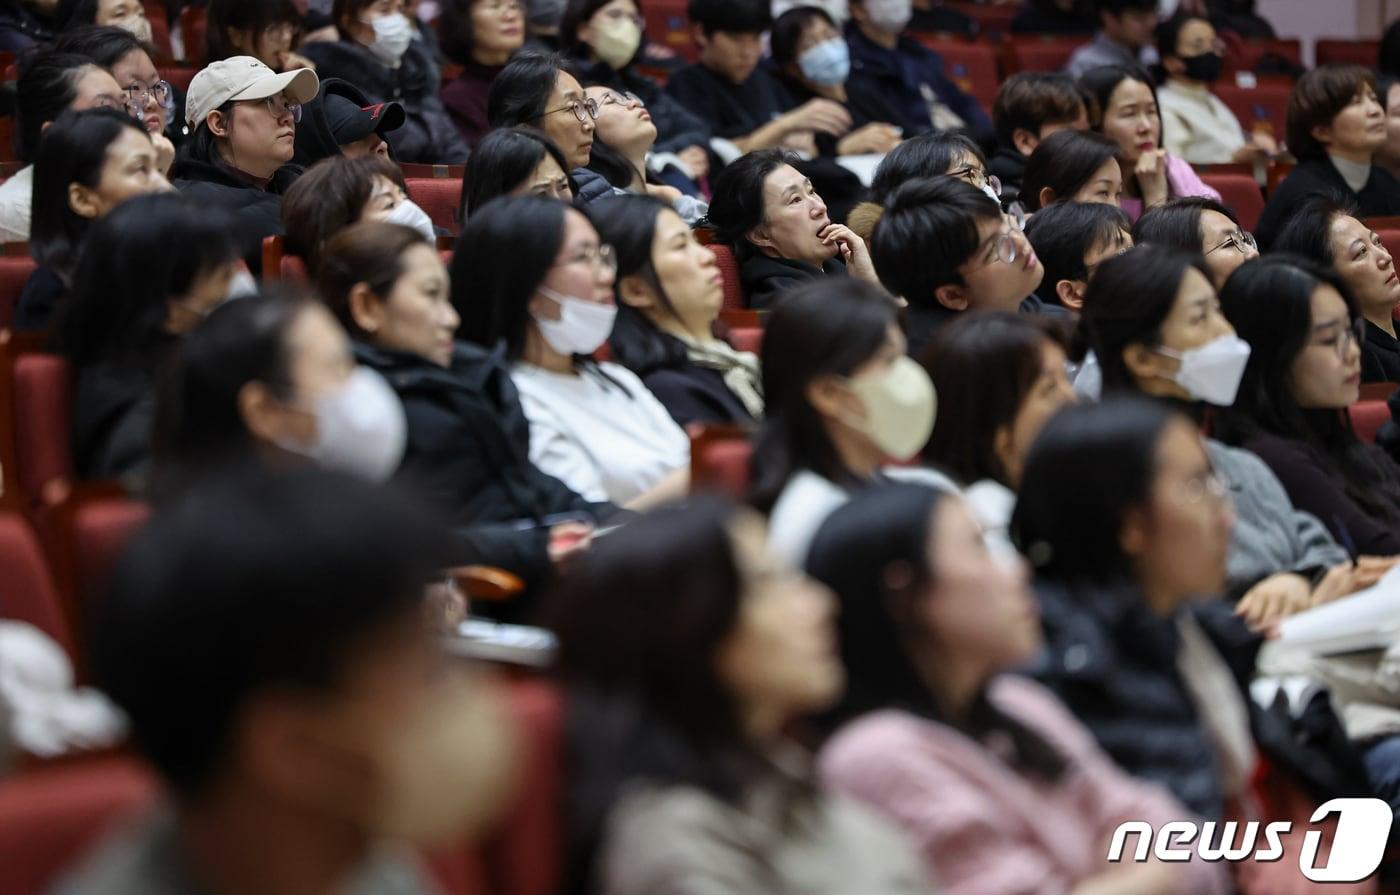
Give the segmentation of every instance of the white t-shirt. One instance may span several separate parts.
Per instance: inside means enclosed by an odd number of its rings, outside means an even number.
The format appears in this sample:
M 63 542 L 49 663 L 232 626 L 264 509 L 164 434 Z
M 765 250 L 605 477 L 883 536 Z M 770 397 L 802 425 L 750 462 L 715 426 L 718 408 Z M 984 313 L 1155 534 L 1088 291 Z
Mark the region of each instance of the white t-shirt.
M 516 363 L 511 372 L 530 426 L 530 458 L 541 470 L 559 479 L 587 500 L 623 504 L 645 492 L 690 462 L 689 439 L 662 405 L 633 372 L 613 363 L 597 364 L 598 369 L 566 374 L 554 373 L 532 364 Z M 615 382 L 602 378 L 600 371 Z
M 0 242 L 7 243 L 27 242 L 30 238 L 34 165 L 28 165 L 0 185 Z
M 1162 121 L 1163 145 L 1168 152 L 1193 164 L 1220 164 L 1232 162 L 1234 153 L 1245 144 L 1246 138 L 1236 115 L 1217 97 L 1205 88 L 1198 89 L 1171 81 L 1156 90 Z

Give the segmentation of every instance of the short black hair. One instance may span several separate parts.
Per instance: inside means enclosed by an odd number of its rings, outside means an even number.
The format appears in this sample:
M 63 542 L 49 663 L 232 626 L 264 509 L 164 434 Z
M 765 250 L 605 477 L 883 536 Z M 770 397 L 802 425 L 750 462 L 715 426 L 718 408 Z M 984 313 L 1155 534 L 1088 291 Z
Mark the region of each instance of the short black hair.
M 1294 85 L 1287 107 L 1287 138 L 1289 149 L 1301 160 L 1326 158 L 1327 148 L 1312 134 L 1313 128 L 1330 126 L 1338 114 L 1347 107 L 1363 89 L 1368 87 L 1377 95 L 1384 111 L 1385 103 L 1380 96 L 1375 74 L 1361 65 L 1322 65 L 1304 74 Z
M 760 34 L 771 27 L 772 18 L 769 6 L 764 0 L 687 0 L 687 16 L 691 24 L 699 25 L 706 36 L 719 32 L 743 34 Z
M 1020 201 L 1028 211 L 1038 211 L 1041 207 L 1040 191 L 1048 187 L 1054 195 L 1054 201 L 1068 201 L 1091 180 L 1096 172 L 1111 160 L 1118 158 L 1118 145 L 1099 133 L 1066 129 L 1056 132 L 1039 143 L 1028 159 L 1022 181 Z
M 179 794 L 195 797 L 217 780 L 236 735 L 240 714 L 251 699 L 276 687 L 333 695 L 366 639 L 421 612 L 424 587 L 453 556 L 446 530 L 427 510 L 396 492 L 313 467 L 280 473 L 246 468 L 212 477 L 160 509 L 125 550 L 100 609 L 95 635 L 94 666 L 98 682 L 128 715 L 136 745 Z
M 88 25 L 61 32 L 54 44 L 54 49 L 60 52 L 81 54 L 88 57 L 101 67 L 109 70 L 135 49 L 152 55 L 154 49 L 141 41 L 127 30 L 112 26 Z
M 707 223 L 713 228 L 716 240 L 743 249 L 749 246 L 747 234 L 765 220 L 763 190 L 765 179 L 784 164 L 795 167 L 801 162 L 794 153 L 784 149 L 773 148 L 750 152 L 726 166 L 714 180 L 712 197 L 707 215 Z
M 770 55 L 774 64 L 781 67 L 797 61 L 796 48 L 803 35 L 813 21 L 820 19 L 835 28 L 840 28 L 825 10 L 815 6 L 798 6 L 788 10 L 773 21 L 770 34 Z
M 950 173 L 950 168 L 967 154 L 978 160 L 985 170 L 988 162 L 982 150 L 975 141 L 962 133 L 944 131 L 939 133 L 920 135 L 904 140 L 883 157 L 877 168 L 871 183 L 872 198 L 882 203 L 896 187 L 915 178 L 944 176 Z
M 1180 197 L 1147 210 L 1133 227 L 1134 244 L 1150 244 L 1161 245 L 1192 253 L 1203 253 L 1203 247 L 1200 220 L 1203 212 L 1214 211 L 1223 215 L 1238 226 L 1239 220 L 1233 211 L 1221 203 L 1207 197 Z
M 1045 274 L 1035 293 L 1043 300 L 1052 304 L 1061 304 L 1055 285 L 1062 280 L 1088 280 L 1084 257 L 1090 250 L 1131 231 L 1131 221 L 1120 207 L 1101 203 L 1066 202 L 1053 204 L 1031 216 L 1027 222 L 1025 235 L 1044 267 Z
M 1326 196 L 1316 196 L 1303 201 L 1290 215 L 1286 224 L 1276 237 L 1270 247 L 1270 253 L 1290 253 L 1319 263 L 1329 268 L 1335 266 L 1335 259 L 1331 244 L 1330 231 L 1333 219 L 1339 215 L 1358 217 L 1356 205 Z
M 234 45 L 229 31 L 237 29 L 246 32 L 253 41 L 270 29 L 282 25 L 289 25 L 294 29 L 293 46 L 297 45 L 303 29 L 303 20 L 291 0 L 208 0 L 205 57 L 205 64 L 243 54 Z
M 93 60 L 80 54 L 41 50 L 22 56 L 15 100 L 16 108 L 15 148 L 19 159 L 31 165 L 36 159 L 44 125 L 52 122 L 73 103 L 77 96 L 77 84 L 87 67 L 100 68 Z
M 1038 138 L 1043 125 L 1072 122 L 1086 110 L 1084 98 L 1072 78 L 1062 73 L 1034 72 L 1021 72 L 1012 76 L 1003 83 L 994 101 L 992 112 L 999 142 L 1005 147 L 1013 147 L 1014 132 L 1019 129 L 1027 130 Z
M 553 159 L 568 180 L 571 193 L 577 194 L 577 187 L 566 158 L 555 142 L 542 131 L 526 126 L 496 128 L 484 136 L 468 159 L 463 179 L 462 197 L 458 212 L 459 224 L 465 223 L 474 210 L 482 207 L 495 198 L 506 195 L 521 186 L 547 156 Z
M 940 286 L 963 282 L 956 269 L 972 258 L 980 243 L 978 221 L 1001 218 L 1002 211 L 998 203 L 980 190 L 955 177 L 916 178 L 902 185 L 891 194 L 881 217 L 872 234 L 870 252 L 881 283 L 893 295 L 901 296 L 912 305 L 929 306 L 936 303 L 934 292 Z

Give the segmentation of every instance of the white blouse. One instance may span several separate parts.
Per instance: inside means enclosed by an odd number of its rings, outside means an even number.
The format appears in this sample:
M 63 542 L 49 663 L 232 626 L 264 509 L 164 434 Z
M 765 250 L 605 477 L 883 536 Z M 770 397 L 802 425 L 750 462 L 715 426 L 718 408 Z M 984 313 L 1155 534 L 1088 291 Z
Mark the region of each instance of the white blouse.
M 634 373 L 614 363 L 597 364 L 598 369 L 562 374 L 522 362 L 514 365 L 511 372 L 530 426 L 530 458 L 538 468 L 559 479 L 587 500 L 624 504 L 647 491 L 675 471 L 687 467 L 690 460 L 689 438 Z
M 1196 88 L 1169 81 L 1157 90 L 1162 121 L 1163 145 L 1168 152 L 1193 164 L 1219 164 L 1232 162 L 1234 153 L 1245 144 L 1246 138 L 1240 123 L 1232 111 L 1217 97 L 1204 87 Z

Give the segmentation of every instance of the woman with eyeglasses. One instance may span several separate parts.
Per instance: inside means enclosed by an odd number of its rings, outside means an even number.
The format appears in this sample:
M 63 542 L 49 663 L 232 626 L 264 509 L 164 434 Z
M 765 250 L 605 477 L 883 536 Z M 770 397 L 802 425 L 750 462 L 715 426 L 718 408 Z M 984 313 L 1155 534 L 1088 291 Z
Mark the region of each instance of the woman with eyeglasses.
M 586 499 L 643 509 L 684 495 L 689 481 L 689 440 L 670 414 L 634 373 L 619 364 L 596 361 L 593 356 L 610 337 L 617 311 L 613 289 L 618 259 L 582 212 L 551 199 L 529 196 L 498 198 L 470 218 L 459 237 L 452 262 L 453 303 L 462 317 L 462 338 L 504 355 L 529 422 L 530 460 Z
M 1161 246 L 1141 246 L 1103 262 L 1090 282 L 1081 312 L 1081 334 L 1096 356 L 1105 395 L 1121 392 L 1152 396 L 1202 423 L 1235 403 L 1251 351 L 1223 313 L 1202 259 Z M 1276 475 L 1257 455 L 1213 439 L 1205 440 L 1214 469 L 1230 490 L 1237 520 L 1229 546 L 1227 590 L 1241 616 L 1253 626 L 1262 630 L 1288 614 L 1333 599 L 1372 582 L 1373 568 L 1353 568 L 1346 553 L 1319 519 L 1294 504 Z
M 608 88 L 618 95 L 633 94 L 652 117 L 656 132 L 655 151 L 659 153 L 675 153 L 684 167 L 683 178 L 692 181 L 707 177 L 710 172 L 709 142 L 712 136 L 710 124 L 663 91 L 652 79 L 637 70 L 645 25 L 641 11 L 635 0 L 571 0 L 560 23 L 560 39 L 583 83 Z
M 1107 138 L 1092 132 L 1069 129 L 1054 133 L 1038 144 L 1027 160 L 1019 199 L 1028 211 L 1033 212 L 1058 202 L 1096 202 L 1118 206 L 1123 193 L 1123 177 L 1117 146 Z
M 442 88 L 441 96 L 443 104 L 466 145 L 473 150 L 491 128 L 487 115 L 487 105 L 491 83 L 524 43 L 526 37 L 525 8 L 521 0 L 451 0 L 443 5 L 437 28 L 444 54 L 462 69 L 460 73 Z
M 683 173 L 671 165 L 672 182 L 687 184 L 686 191 L 661 182 L 661 177 L 653 172 L 652 153 L 657 131 L 647 106 L 634 94 L 617 92 L 613 88 L 589 85 L 585 90 L 585 95 L 599 106 L 596 130 L 588 170 L 603 176 L 616 192 L 652 195 L 672 205 L 688 224 L 697 224 L 706 214 L 709 205 L 696 197 L 698 187 Z
M 1220 413 L 1215 431 L 1222 440 L 1260 456 L 1280 479 L 1296 506 L 1320 519 L 1338 541 L 1365 555 L 1400 554 L 1400 471 L 1382 450 L 1361 442 L 1353 432 L 1345 410 L 1358 400 L 1364 323 L 1340 276 L 1301 258 L 1272 254 L 1238 270 L 1220 294 L 1223 312 L 1252 348 L 1234 407 Z
M 826 205 L 809 180 L 795 165 L 800 161 L 793 153 L 778 148 L 751 152 L 725 167 L 716 181 L 707 219 L 718 241 L 731 245 L 740 266 L 741 280 L 748 306 L 759 309 L 772 307 L 783 291 L 823 277 L 847 275 L 878 285 L 878 281 L 865 241 L 844 225 L 833 222 Z
M 148 45 L 124 28 L 105 26 L 84 26 L 63 31 L 54 45 L 54 50 L 86 56 L 108 71 L 125 92 L 127 110 L 142 122 L 157 148 L 163 172 L 170 175 L 177 147 L 182 146 L 186 138 L 181 117 L 185 98 L 160 76 L 147 50 Z
M 302 171 L 289 163 L 294 155 L 296 126 L 301 116 L 301 104 L 315 98 L 319 84 L 316 74 L 304 68 L 278 75 L 253 57 L 238 56 L 212 63 L 196 75 L 190 86 L 185 116 L 193 135 L 180 153 L 174 174 L 176 187 L 197 204 L 229 210 L 236 222 L 235 238 L 248 265 L 255 273 L 261 271 L 262 239 L 282 234 L 281 198 Z
M 91 225 L 123 202 L 140 194 L 171 191 L 171 186 L 159 169 L 156 150 L 149 135 L 133 117 L 116 109 L 100 108 L 65 113 L 45 130 L 39 144 L 33 187 L 34 210 L 29 249 L 38 266 L 26 282 L 15 312 L 16 329 L 39 332 L 49 330 L 56 309 L 65 301 Z
M 533 128 L 520 126 L 495 130 L 488 134 L 477 147 L 467 165 L 463 180 L 462 202 L 458 214 L 459 223 L 464 223 L 475 210 L 484 207 L 492 200 L 501 196 L 536 195 L 572 203 L 577 187 L 569 172 L 568 162 L 561 151 L 548 136 Z
M 1301 256 L 1335 271 L 1345 284 L 1365 324 L 1365 339 L 1362 346 L 1362 382 L 1400 382 L 1400 343 L 1393 314 L 1400 303 L 1400 277 L 1391 254 L 1377 233 L 1360 220 L 1354 207 L 1326 197 L 1314 197 L 1293 208 L 1288 222 L 1274 241 L 1273 250 Z
M 948 176 L 960 179 L 981 190 L 1000 203 L 1000 182 L 988 173 L 986 157 L 975 141 L 960 133 L 946 131 L 935 134 L 919 135 L 903 141 L 886 154 L 877 167 L 870 186 L 870 201 L 858 204 L 848 216 L 847 224 L 855 233 L 868 242 L 876 224 L 884 212 L 884 203 L 899 185 L 914 178 Z
M 470 152 L 440 99 L 441 74 L 432 49 L 418 33 L 403 0 L 334 0 L 330 13 L 340 39 L 305 43 L 302 51 L 322 77 L 345 79 L 363 91 L 373 103 L 398 102 L 406 112 L 406 124 L 386 135 L 397 159 L 403 163 L 460 164 L 466 161 Z
M 303 33 L 303 20 L 292 0 L 208 0 L 205 63 L 240 55 L 257 58 L 274 71 L 282 72 L 300 68 L 314 69 L 315 65 L 294 51 Z
M 1242 229 L 1234 212 L 1217 201 L 1201 197 L 1174 199 L 1145 212 L 1133 228 L 1133 244 L 1156 244 L 1190 253 L 1199 252 L 1203 256 L 1214 287 L 1219 292 L 1232 273 L 1243 264 L 1260 256 L 1253 235 Z

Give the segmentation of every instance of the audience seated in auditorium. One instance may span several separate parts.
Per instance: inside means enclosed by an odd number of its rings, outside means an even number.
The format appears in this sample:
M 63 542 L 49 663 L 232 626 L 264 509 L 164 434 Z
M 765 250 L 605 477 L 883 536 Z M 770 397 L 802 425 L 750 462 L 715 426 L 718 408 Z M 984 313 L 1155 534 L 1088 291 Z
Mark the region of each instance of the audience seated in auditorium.
M 425 590 L 450 560 L 453 545 L 443 526 L 403 497 L 330 472 L 302 471 L 220 477 L 159 511 L 125 554 L 102 606 L 94 659 L 97 679 L 129 716 L 135 746 L 156 770 L 167 787 L 167 800 L 120 831 L 55 891 L 64 893 L 315 890 L 417 894 L 438 891 L 407 846 L 469 841 L 499 812 L 514 783 L 513 735 L 492 686 L 445 655 L 438 631 L 425 622 Z
M 716 241 L 732 246 L 740 268 L 741 283 L 750 308 L 771 308 L 783 292 L 803 282 L 847 274 L 872 283 L 878 281 L 865 242 L 844 225 L 832 222 L 821 196 L 816 193 L 810 180 L 794 166 L 798 158 L 786 150 L 755 150 L 727 166 L 717 178 L 707 220 L 715 232 Z
M 954 177 L 913 179 L 894 190 L 872 235 L 871 252 L 880 281 L 888 291 L 907 301 L 906 326 L 910 353 L 917 357 L 935 331 L 958 313 L 994 310 L 1038 312 L 1046 308 L 1034 294 L 1044 275 L 1044 269 L 1015 221 L 990 196 Z
M 30 237 L 34 168 L 43 131 L 65 110 L 79 111 L 99 107 L 123 111 L 126 106 L 127 96 L 109 73 L 84 56 L 50 51 L 38 51 L 26 56 L 16 89 L 15 103 L 16 153 L 25 166 L 0 184 L 0 242 L 28 242 Z
M 315 97 L 319 85 L 316 74 L 304 68 L 278 75 L 252 57 L 240 56 L 213 63 L 195 76 L 188 91 L 186 117 L 193 132 L 177 159 L 174 175 L 176 189 L 199 206 L 230 211 L 235 221 L 234 236 L 241 254 L 252 270 L 260 272 L 262 239 L 281 234 L 281 198 L 302 171 L 290 163 L 294 153 L 295 131 L 303 103 Z
M 1368 70 L 1356 65 L 1328 65 L 1309 71 L 1294 86 L 1288 105 L 1288 147 L 1300 162 L 1281 184 L 1272 191 L 1256 230 L 1260 245 L 1268 250 L 1304 199 L 1314 196 L 1324 196 L 1357 206 L 1358 217 L 1400 215 L 1400 180 L 1372 160 L 1386 141 L 1386 110 L 1378 98 L 1376 77 Z
M 1100 134 L 1088 131 L 1064 130 L 1047 137 L 1036 146 L 1026 163 L 1020 193 L 1020 201 L 1024 208 L 1033 212 L 1059 202 L 1096 202 L 1121 207 L 1125 179 L 1116 144 Z
M 1253 236 L 1242 228 L 1232 210 L 1216 201 L 1199 196 L 1171 200 L 1144 213 L 1133 228 L 1133 243 L 1159 245 L 1189 253 L 1199 253 L 1203 258 L 1214 288 L 1219 292 L 1232 273 L 1245 263 L 1260 256 Z
M 1134 221 L 1147 209 L 1173 198 L 1189 196 L 1202 196 L 1220 201 L 1219 193 L 1200 179 L 1189 163 L 1162 148 L 1162 126 L 1154 88 L 1148 75 L 1140 69 L 1113 66 L 1092 68 L 1082 76 L 1081 82 L 1098 104 L 1101 112 L 1094 128 L 1118 144 L 1118 157 L 1122 171 L 1124 191 L 1119 203 Z
M 789 724 L 834 704 L 845 679 L 833 647 L 833 602 L 828 592 L 769 554 L 764 524 L 753 512 L 705 499 L 686 509 L 663 509 L 583 557 L 557 597 L 552 626 L 559 639 L 558 671 L 566 692 L 565 744 L 569 784 L 565 818 L 571 891 L 597 891 L 620 895 L 699 889 L 730 892 L 797 891 L 817 895 L 924 893 L 935 891 L 911 845 L 890 822 L 817 784 L 811 758 L 789 735 Z
M 108 71 L 126 93 L 127 109 L 141 121 L 156 145 L 163 172 L 169 175 L 176 147 L 183 144 L 186 132 L 183 119 L 184 98 L 167 82 L 162 79 L 150 55 L 148 46 L 122 27 L 86 26 L 63 31 L 53 46 L 56 51 L 86 56 Z
M 1098 358 L 1105 395 L 1120 392 L 1152 396 L 1199 421 L 1205 417 L 1205 404 L 1226 408 L 1234 403 L 1250 350 L 1221 312 L 1204 263 L 1199 258 L 1159 246 L 1141 246 L 1103 263 L 1090 283 L 1080 318 L 1084 337 Z M 1275 474 L 1255 455 L 1208 438 L 1205 444 L 1214 470 L 1229 489 L 1235 516 L 1226 571 L 1229 597 L 1241 596 L 1235 608 L 1253 627 L 1262 628 L 1293 612 L 1356 590 L 1357 582 L 1346 554 L 1319 519 L 1294 504 Z
M 442 86 L 442 103 L 466 146 L 473 150 L 491 128 L 487 113 L 490 86 L 495 77 L 525 42 L 525 9 L 520 0 L 450 0 L 442 5 L 437 27 L 443 54 L 461 69 L 453 79 Z
M 49 329 L 55 311 L 69 291 L 91 223 L 131 197 L 146 193 L 170 191 L 171 186 L 159 169 L 156 148 L 140 123 L 126 112 L 108 108 L 98 108 L 77 112 L 65 112 L 43 133 L 35 166 L 33 218 L 29 247 L 38 267 L 28 278 L 16 308 L 15 325 L 19 330 L 42 331 Z
M 1267 131 L 1256 129 L 1246 137 L 1236 116 L 1210 89 L 1221 74 L 1225 47 L 1208 20 L 1201 16 L 1180 11 L 1157 26 L 1157 48 L 1166 79 L 1157 92 L 1162 120 L 1163 148 L 1194 165 L 1208 164 L 1265 162 L 1278 153 L 1278 143 Z
M 1359 220 L 1354 208 L 1325 197 L 1314 197 L 1290 209 L 1289 219 L 1274 242 L 1273 251 L 1299 255 L 1335 271 L 1345 284 L 1358 312 L 1365 321 L 1365 338 L 1362 344 L 1362 382 L 1400 382 L 1400 344 L 1397 340 L 1394 313 L 1400 302 L 1400 282 L 1391 253 L 1378 234 Z
M 586 499 L 642 509 L 684 495 L 689 481 L 689 443 L 685 433 L 635 374 L 620 365 L 592 359 L 610 336 L 617 311 L 613 292 L 618 260 L 583 214 L 553 199 L 527 196 L 500 198 L 471 217 L 459 238 L 452 262 L 452 302 L 461 313 L 463 338 L 499 355 L 508 364 L 528 422 L 530 460 Z
M 345 79 L 363 91 L 375 103 L 395 101 L 404 106 L 407 120 L 404 126 L 390 133 L 389 139 L 395 155 L 402 162 L 452 164 L 465 163 L 469 152 L 439 97 L 441 75 L 431 48 L 426 45 L 403 10 L 403 0 L 336 0 L 333 11 L 340 39 L 332 41 L 317 41 L 305 44 L 302 51 L 322 77 Z
M 1155 0 L 1091 0 L 1097 23 L 1097 29 L 1093 41 L 1076 49 L 1065 68 L 1066 73 L 1079 79 L 1091 69 L 1102 66 L 1135 67 L 1154 61 L 1150 58 L 1154 32 L 1159 20 L 1159 3 Z
M 1083 97 L 1072 79 L 1062 74 L 1035 72 L 1021 72 L 1013 75 L 1002 83 L 992 109 L 998 140 L 997 150 L 989 160 L 988 172 L 998 178 L 1002 187 L 1002 201 L 1008 204 L 1018 200 L 1028 159 L 1038 145 L 1055 132 L 1066 129 L 1084 130 L 1088 128 L 1088 119 Z
M 764 405 L 759 360 L 753 353 L 738 351 L 713 332 L 723 300 L 723 279 L 711 250 L 700 244 L 680 216 L 655 199 L 628 196 L 600 205 L 591 215 L 602 241 L 612 246 L 618 266 L 614 288 L 618 312 L 610 340 L 613 358 L 634 372 L 682 427 L 692 423 L 750 423 L 762 417 Z
M 895 303 L 878 288 L 852 278 L 807 283 L 786 296 L 771 314 L 765 328 L 762 364 L 766 418 L 755 447 L 752 463 L 752 503 L 770 516 L 770 549 L 782 562 L 804 563 L 813 536 L 827 515 L 855 493 L 887 478 L 886 463 L 910 461 L 924 446 L 934 425 L 936 397 L 926 372 L 906 355 L 905 340 L 897 324 Z M 930 473 L 920 479 L 952 487 L 945 476 Z
M 353 85 L 343 80 L 329 78 L 321 80 L 316 97 L 303 105 L 301 121 L 297 121 L 294 163 L 305 168 L 325 158 L 344 156 L 353 158 L 368 155 L 378 155 L 388 159 L 394 159 L 390 143 L 391 133 L 404 125 L 406 116 L 402 105 L 396 102 L 371 103 L 366 95 Z
M 427 214 L 407 197 L 405 183 L 400 169 L 388 160 L 375 156 L 354 159 L 338 157 L 324 160 L 311 167 L 286 194 L 282 206 L 282 220 L 285 232 L 284 251 L 304 258 L 313 277 L 318 270 L 319 253 L 326 243 L 342 230 L 360 221 L 377 220 L 410 226 L 431 244 L 435 244 L 436 232 Z
M 314 64 L 295 51 L 304 33 L 303 20 L 293 0 L 208 0 L 204 51 L 206 63 L 235 56 L 252 56 L 274 71 L 283 72 L 301 68 L 315 68 Z
M 585 88 L 586 100 L 595 103 L 598 111 L 588 170 L 603 177 L 612 188 L 611 192 L 593 197 L 593 201 L 627 193 L 648 194 L 663 199 L 673 206 L 690 225 L 698 224 L 708 210 L 708 204 L 694 197 L 699 193 L 696 184 L 676 165 L 667 166 L 671 182 L 684 184 L 684 189 L 664 183 L 656 170 L 661 166 L 652 151 L 657 132 L 648 109 L 635 94 L 618 92 L 612 88 L 591 85 Z
M 1076 314 L 1082 308 L 1089 281 L 1101 263 L 1133 247 L 1135 242 L 1126 214 L 1115 205 L 1096 202 L 1064 202 L 1054 204 L 1032 215 L 1027 222 L 1024 235 L 1046 271 L 1035 293 L 1046 305 L 1057 305 Z
M 519 126 L 496 129 L 488 134 L 476 148 L 465 169 L 461 204 L 458 211 L 459 223 L 464 223 L 472 212 L 498 197 L 509 195 L 537 195 L 571 203 L 576 190 L 567 160 L 556 144 L 542 132 L 529 127 Z
M 980 147 L 970 138 L 956 131 L 916 136 L 902 142 L 883 158 L 877 167 L 871 183 L 871 200 L 857 205 L 848 216 L 847 225 L 868 244 L 875 225 L 884 211 L 884 203 L 896 187 L 914 178 L 946 176 L 957 177 L 982 190 L 1000 201 L 999 182 L 988 176 L 986 159 Z
M 935 489 L 905 485 L 865 492 L 831 515 L 816 538 L 807 568 L 837 595 L 840 650 L 850 683 L 832 718 L 838 729 L 819 754 L 822 782 L 896 820 L 920 847 L 929 875 L 950 895 L 1025 891 L 1169 893 L 1223 893 L 1231 890 L 1226 867 L 1197 858 L 1187 863 L 1109 863 L 1103 846 L 1126 817 L 1156 826 L 1188 816 L 1188 810 L 1165 789 L 1125 775 L 1054 693 L 1009 671 L 1031 660 L 1043 644 L 1039 621 L 1022 559 L 1009 562 L 988 547 L 974 514 L 963 500 Z
M 1400 552 L 1400 471 L 1382 450 L 1358 441 L 1344 412 L 1358 400 L 1364 332 L 1362 318 L 1339 275 L 1301 259 L 1279 254 L 1244 266 L 1220 293 L 1223 310 L 1240 335 L 1249 342 L 1252 351 L 1234 407 L 1219 414 L 1215 429 L 1221 439 L 1259 455 L 1279 477 L 1295 506 L 1320 518 L 1338 541 L 1363 554 L 1391 556 Z
M 181 337 L 197 327 L 218 304 L 248 288 L 234 243 L 228 233 L 228 217 L 215 209 L 201 208 L 175 193 L 131 198 L 95 224 L 87 237 L 67 302 L 57 311 L 58 346 L 72 366 L 74 380 L 72 438 L 74 468 L 81 479 L 123 479 L 129 489 L 142 488 L 150 462 L 156 386 Z

